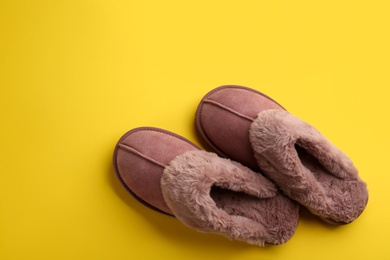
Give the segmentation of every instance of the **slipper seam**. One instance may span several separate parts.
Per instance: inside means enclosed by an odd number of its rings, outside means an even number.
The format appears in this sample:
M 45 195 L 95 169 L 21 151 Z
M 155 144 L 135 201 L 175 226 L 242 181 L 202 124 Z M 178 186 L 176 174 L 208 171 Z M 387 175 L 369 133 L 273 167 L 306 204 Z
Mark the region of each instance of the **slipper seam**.
M 205 95 L 203 99 L 213 94 L 228 88 L 237 89 L 248 90 L 246 91 L 252 92 L 256 94 L 258 94 L 272 101 L 278 105 L 285 110 L 286 110 L 283 106 L 273 99 L 267 95 L 261 92 L 254 89 L 252 89 L 248 87 L 237 85 L 223 85 L 211 91 Z
M 195 147 L 196 148 L 200 149 L 201 148 L 187 139 L 179 135 L 169 131 L 155 127 L 139 127 L 128 132 L 128 135 L 124 134 L 126 135 L 117 143 L 119 143 L 125 139 L 131 134 L 141 131 L 148 131 L 155 132 L 168 135 L 175 138 L 179 139 Z
M 202 101 L 205 103 L 212 104 L 220 108 L 224 109 L 224 110 L 232 113 L 242 118 L 252 122 L 256 119 L 254 118 L 252 118 L 243 114 L 228 107 L 216 101 L 209 99 Z
M 224 153 L 213 143 L 204 130 L 203 124 L 201 116 L 200 116 L 203 110 L 204 105 L 203 101 L 205 100 L 201 100 L 196 113 L 197 114 L 196 119 L 197 128 L 199 133 L 202 135 L 203 139 L 204 140 L 210 145 L 217 154 L 223 157 L 228 158 L 228 156 Z
M 164 168 L 167 166 L 163 164 L 143 154 L 139 151 L 131 147 L 124 144 L 119 144 L 119 147 L 123 149 L 144 159 L 162 168 Z

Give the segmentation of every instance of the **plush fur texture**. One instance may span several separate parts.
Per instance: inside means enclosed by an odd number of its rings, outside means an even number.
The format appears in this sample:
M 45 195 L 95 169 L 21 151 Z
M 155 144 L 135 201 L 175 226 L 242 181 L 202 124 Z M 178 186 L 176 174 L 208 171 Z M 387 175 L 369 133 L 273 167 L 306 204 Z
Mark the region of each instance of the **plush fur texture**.
M 289 240 L 294 233 L 298 222 L 298 208 L 297 204 L 281 194 L 277 189 L 274 184 L 259 174 L 254 172 L 238 163 L 218 157 L 216 154 L 198 150 L 187 152 L 176 157 L 165 167 L 161 182 L 162 193 L 167 204 L 177 218 L 188 226 L 203 232 L 209 232 L 221 234 L 231 239 L 241 240 L 251 244 L 261 245 L 268 244 L 282 244 Z
M 349 223 L 357 218 L 363 212 L 368 200 L 368 195 L 366 184 L 359 178 L 357 170 L 350 159 L 341 151 L 334 146 L 314 128 L 296 117 L 283 110 L 276 109 L 274 110 L 266 110 L 259 113 L 257 119 L 251 124 L 250 133 L 250 140 L 255 153 L 255 157 L 260 167 L 269 178 L 275 182 L 286 195 L 304 205 L 312 212 L 330 223 L 339 224 Z

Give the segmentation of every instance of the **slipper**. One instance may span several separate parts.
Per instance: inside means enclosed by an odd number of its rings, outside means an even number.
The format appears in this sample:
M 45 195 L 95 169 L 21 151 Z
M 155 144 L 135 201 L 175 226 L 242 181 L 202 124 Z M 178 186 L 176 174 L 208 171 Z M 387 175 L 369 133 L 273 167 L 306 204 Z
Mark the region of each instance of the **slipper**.
M 281 194 L 272 182 L 261 175 L 238 163 L 218 156 L 214 153 L 204 151 L 188 140 L 173 133 L 157 128 L 143 127 L 134 129 L 126 133 L 118 142 L 115 149 L 113 161 L 116 174 L 126 189 L 135 197 L 150 208 L 175 217 L 187 226 L 202 232 L 209 232 L 223 235 L 228 238 L 239 240 L 255 245 L 274 244 L 281 244 L 286 242 L 294 235 L 298 221 L 298 204 Z
M 255 90 L 240 86 L 222 86 L 211 91 L 201 100 L 196 113 L 196 125 L 200 134 L 211 147 L 220 155 L 241 163 L 257 171 L 261 171 L 279 187 L 288 197 L 295 200 L 326 221 L 333 224 L 344 224 L 352 222 L 362 213 L 366 206 L 368 199 L 368 194 L 366 185 L 360 178 L 357 171 L 352 162 L 344 153 L 334 146 L 319 132 L 314 128 L 288 112 L 279 104 L 269 97 Z

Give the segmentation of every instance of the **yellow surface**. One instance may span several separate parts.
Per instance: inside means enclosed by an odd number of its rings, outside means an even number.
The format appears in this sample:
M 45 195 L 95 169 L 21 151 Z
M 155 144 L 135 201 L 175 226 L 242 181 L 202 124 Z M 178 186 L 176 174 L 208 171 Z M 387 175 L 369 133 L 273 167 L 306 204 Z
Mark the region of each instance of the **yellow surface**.
M 0 259 L 275 259 L 390 259 L 388 241 L 390 212 L 389 135 L 390 54 L 389 50 L 390 2 L 386 0 L 356 1 L 228 1 L 130 1 L 109 0 L 35 1 L 1 0 L 0 5 L 0 139 Z M 140 126 L 156 126 L 178 133 L 199 144 L 195 134 L 194 115 L 198 102 L 206 92 L 222 84 L 237 84 L 249 86 L 270 95 L 294 114 L 317 127 L 323 134 L 352 158 L 369 187 L 370 201 L 363 215 L 352 224 L 340 227 L 329 226 L 304 211 L 294 238 L 284 245 L 262 248 L 228 240 L 217 235 L 199 233 L 184 226 L 176 220 L 159 214 L 141 205 L 125 192 L 116 179 L 111 164 L 112 153 L 117 140 L 128 130 Z

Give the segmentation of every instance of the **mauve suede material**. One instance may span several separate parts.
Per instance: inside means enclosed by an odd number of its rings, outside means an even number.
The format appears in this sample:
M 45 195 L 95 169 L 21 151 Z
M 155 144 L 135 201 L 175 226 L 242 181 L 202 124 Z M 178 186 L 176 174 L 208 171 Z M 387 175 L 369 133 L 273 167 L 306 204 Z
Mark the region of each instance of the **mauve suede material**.
M 228 157 L 252 168 L 263 171 L 265 175 L 275 182 L 284 193 L 306 207 L 313 213 L 332 224 L 343 224 L 352 222 L 363 212 L 368 200 L 368 194 L 366 185 L 359 177 L 356 169 L 350 159 L 328 141 L 314 128 L 289 114 L 284 108 L 267 96 L 252 89 L 240 86 L 222 86 L 208 93 L 201 101 L 197 109 L 196 120 L 197 129 L 204 138 L 217 153 Z
M 137 128 L 126 133 L 119 141 L 116 147 L 114 157 L 114 166 L 118 176 L 126 188 L 130 190 L 132 194 L 152 208 L 160 210 L 170 215 L 173 215 L 163 198 L 161 191 L 160 181 L 164 167 L 174 158 L 178 155 L 191 150 L 196 150 L 199 148 L 182 138 L 167 131 L 155 128 Z
M 253 150 L 249 140 L 249 127 L 260 111 L 271 108 L 284 109 L 274 101 L 261 93 L 251 89 L 239 86 L 226 86 L 216 89 L 208 93 L 202 100 L 197 110 L 196 124 L 199 131 L 209 145 L 220 155 L 240 162 L 256 170 L 259 169 L 253 154 Z

